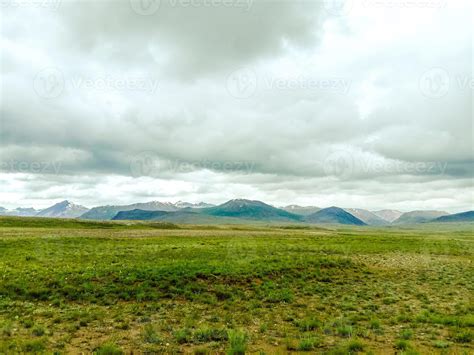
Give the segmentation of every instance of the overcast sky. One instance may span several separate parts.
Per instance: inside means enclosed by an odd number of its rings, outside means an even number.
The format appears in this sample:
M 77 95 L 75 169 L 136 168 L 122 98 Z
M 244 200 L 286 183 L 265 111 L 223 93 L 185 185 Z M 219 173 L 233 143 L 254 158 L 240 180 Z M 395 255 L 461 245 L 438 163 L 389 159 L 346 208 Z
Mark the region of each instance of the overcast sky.
M 257 199 L 276 205 L 292 204 L 380 209 L 435 209 L 453 212 L 473 209 L 473 6 L 469 0 L 371 0 L 349 1 L 341 5 L 339 1 L 165 0 L 68 1 L 64 0 L 1 0 L 0 207 L 46 207 L 65 198 L 90 207 L 105 204 L 121 204 L 154 200 L 220 203 L 235 197 Z

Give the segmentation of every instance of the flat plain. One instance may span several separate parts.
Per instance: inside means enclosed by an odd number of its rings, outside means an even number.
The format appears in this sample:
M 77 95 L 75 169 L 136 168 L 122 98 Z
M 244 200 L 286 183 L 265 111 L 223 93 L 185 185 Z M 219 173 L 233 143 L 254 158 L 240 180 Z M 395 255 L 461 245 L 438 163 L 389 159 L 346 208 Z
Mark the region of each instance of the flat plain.
M 474 224 L 424 224 L 400 227 L 293 226 L 289 225 L 195 226 L 149 223 L 107 223 L 66 220 L 2 217 L 0 224 L 0 353 L 78 353 L 117 354 L 123 353 L 266 354 L 307 353 L 339 354 L 360 353 L 385 354 L 474 354 Z

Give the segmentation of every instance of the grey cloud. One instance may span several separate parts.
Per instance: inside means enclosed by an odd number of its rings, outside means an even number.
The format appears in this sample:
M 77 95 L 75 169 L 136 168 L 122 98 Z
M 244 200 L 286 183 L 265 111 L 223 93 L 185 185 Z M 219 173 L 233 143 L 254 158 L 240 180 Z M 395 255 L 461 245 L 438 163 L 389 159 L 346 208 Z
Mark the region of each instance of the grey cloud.
M 334 19 L 328 19 L 319 2 L 255 2 L 249 10 L 226 7 L 173 7 L 169 1 L 163 1 L 155 15 L 141 16 L 133 11 L 128 1 L 63 2 L 57 12 L 11 9 L 2 28 L 2 96 L 0 130 L 1 169 L 7 179 L 17 179 L 20 194 L 43 200 L 73 192 L 85 205 L 93 205 L 95 199 L 117 198 L 109 192 L 97 198 L 97 190 L 111 180 L 118 185 L 111 184 L 130 200 L 154 196 L 166 198 L 205 195 L 214 202 L 221 196 L 255 195 L 278 202 L 300 196 L 334 196 L 335 202 L 357 196 L 382 204 L 384 195 L 396 207 L 423 185 L 427 192 L 415 194 L 414 201 L 448 198 L 450 194 L 434 192 L 443 188 L 455 197 L 446 204 L 452 207 L 466 205 L 465 190 L 474 172 L 472 150 L 472 87 L 461 87 L 459 79 L 472 80 L 472 47 L 463 31 L 469 24 L 447 12 L 437 12 L 434 23 L 444 24 L 443 34 L 436 26 L 415 35 L 377 42 L 377 33 L 356 34 L 365 23 L 356 17 L 340 17 L 344 31 L 334 30 Z M 439 98 L 427 97 L 420 88 L 420 78 L 433 67 L 442 67 L 452 79 L 448 93 Z M 44 98 L 35 91 L 34 83 L 39 71 L 51 66 L 59 70 L 65 80 L 62 92 L 56 98 Z M 257 86 L 249 97 L 237 98 L 228 86 L 228 78 L 241 66 L 256 74 Z M 100 87 L 93 81 L 108 76 L 121 80 L 149 79 L 158 84 L 157 92 L 146 93 L 128 88 Z M 144 154 L 151 154 L 158 167 L 150 173 L 137 171 L 133 165 Z M 35 164 L 61 162 L 60 171 L 39 169 Z M 317 85 L 340 79 L 344 91 Z M 93 87 L 77 87 L 76 82 L 90 79 Z M 176 182 L 175 190 L 165 183 Z M 365 115 L 360 107 L 369 107 Z M 238 167 L 247 162 L 251 167 Z M 391 190 L 403 191 L 398 196 Z
M 208 1 L 198 1 L 162 0 L 157 11 L 147 16 L 143 16 L 133 10 L 142 6 L 139 0 L 126 0 L 108 1 L 65 2 L 58 11 L 67 27 L 60 39 L 63 45 L 72 46 L 82 52 L 90 52 L 106 60 L 143 63 L 153 70 L 159 67 L 161 72 L 178 74 L 181 78 L 194 77 L 198 74 L 237 67 L 257 59 L 280 54 L 289 46 L 313 45 L 319 34 L 322 8 L 320 2 L 294 1 L 275 1 L 259 0 L 215 2 L 215 7 Z

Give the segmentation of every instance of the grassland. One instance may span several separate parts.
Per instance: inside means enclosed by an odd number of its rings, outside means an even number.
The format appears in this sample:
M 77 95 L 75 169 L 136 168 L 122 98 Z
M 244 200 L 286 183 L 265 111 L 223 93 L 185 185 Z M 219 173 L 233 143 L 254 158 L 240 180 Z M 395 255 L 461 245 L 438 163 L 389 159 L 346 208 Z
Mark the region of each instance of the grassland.
M 131 224 L 0 218 L 0 353 L 37 352 L 117 354 L 122 353 L 245 353 L 317 353 L 340 354 L 356 353 L 391 354 L 474 354 L 474 269 L 473 265 L 474 245 L 473 225 L 444 224 L 415 227 L 380 228 L 358 227 L 227 226 L 199 227 L 139 223 Z

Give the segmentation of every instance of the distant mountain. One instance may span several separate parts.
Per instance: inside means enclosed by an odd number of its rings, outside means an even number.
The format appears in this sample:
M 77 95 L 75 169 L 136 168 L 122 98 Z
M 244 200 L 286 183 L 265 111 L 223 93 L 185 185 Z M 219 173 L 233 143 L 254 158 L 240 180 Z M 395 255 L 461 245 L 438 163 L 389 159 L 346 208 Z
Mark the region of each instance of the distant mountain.
M 35 215 L 38 217 L 45 217 L 68 218 L 75 218 L 80 216 L 84 213 L 88 211 L 89 209 L 83 206 L 75 204 L 66 200 L 45 209 Z
M 320 210 L 321 210 L 321 208 L 313 206 L 305 206 L 293 205 L 290 205 L 286 206 L 281 208 L 281 209 L 291 213 L 303 216 L 307 216 L 308 215 L 316 212 Z
M 364 209 L 350 208 L 345 208 L 344 210 L 356 217 L 368 225 L 385 225 L 390 223 L 386 220 L 369 211 Z
M 433 222 L 473 222 L 474 220 L 474 211 L 468 211 L 466 212 L 465 212 L 438 217 L 430 221 Z
M 404 213 L 397 219 L 392 223 L 397 224 L 406 224 L 421 223 L 429 221 L 439 217 L 448 215 L 448 213 L 443 211 L 418 210 Z
M 205 214 L 214 216 L 240 218 L 252 220 L 273 221 L 298 221 L 302 219 L 302 217 L 277 208 L 264 203 L 260 201 L 256 201 L 243 199 L 234 199 L 215 207 L 202 209 L 202 213 Z
M 403 212 L 396 210 L 385 209 L 385 210 L 372 211 L 372 213 L 381 218 L 391 223 L 392 222 L 399 218 L 403 213 Z
M 118 213 L 112 220 L 136 220 L 151 221 L 168 222 L 184 224 L 232 224 L 251 223 L 254 221 L 229 217 L 213 216 L 191 211 L 186 209 L 172 212 L 160 211 L 146 211 L 142 210 L 122 211 Z
M 133 210 L 124 211 L 120 211 L 111 219 L 114 220 L 151 220 L 158 219 L 173 212 L 159 211 L 153 211 L 147 210 L 135 209 Z
M 81 216 L 82 219 L 105 220 L 109 220 L 115 217 L 118 212 L 125 211 L 129 211 L 137 209 L 139 210 L 154 211 L 176 211 L 180 209 L 173 204 L 174 203 L 166 202 L 153 201 L 145 203 L 137 203 L 129 205 L 101 206 L 93 208 Z
M 178 208 L 204 208 L 215 207 L 215 205 L 203 202 L 196 203 L 192 203 L 181 201 L 177 201 L 179 202 L 174 203 L 174 206 Z
M 6 209 L 2 207 L 0 207 L 0 215 L 13 216 L 19 216 L 28 217 L 35 216 L 42 210 L 37 210 L 33 208 L 18 208 L 11 210 Z
M 363 221 L 344 210 L 344 209 L 336 207 L 329 207 L 312 214 L 305 217 L 304 221 L 311 223 L 332 223 L 336 224 L 357 225 L 367 225 Z

